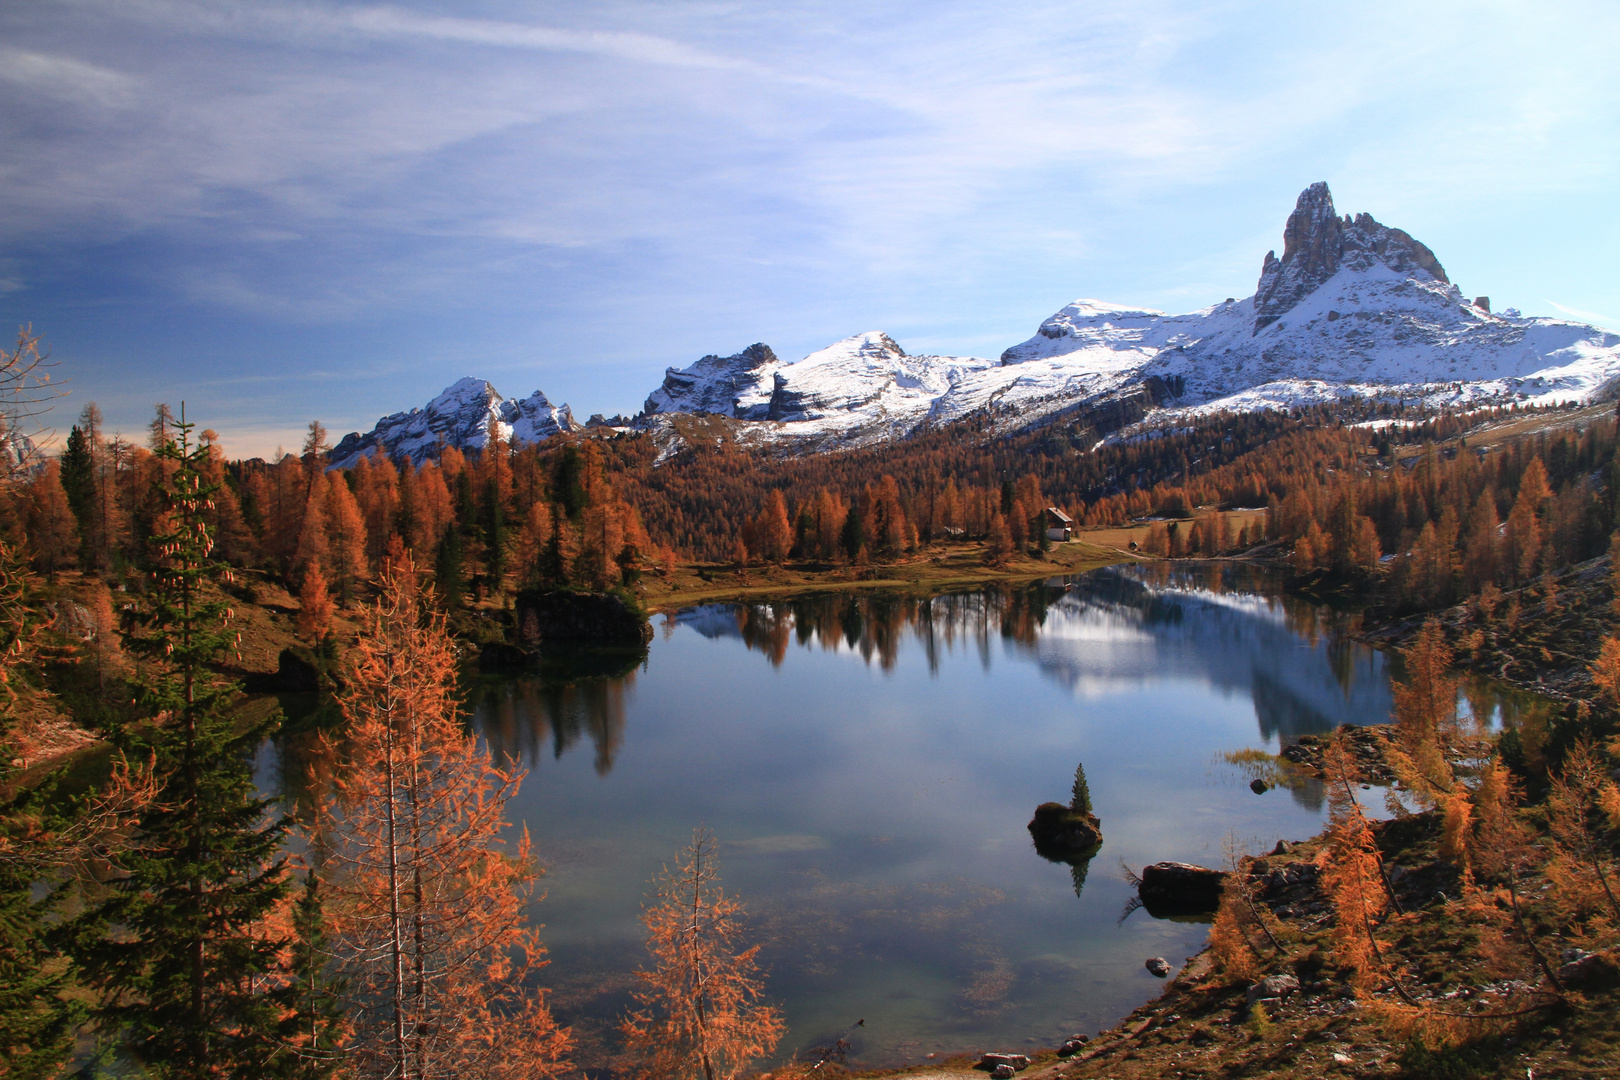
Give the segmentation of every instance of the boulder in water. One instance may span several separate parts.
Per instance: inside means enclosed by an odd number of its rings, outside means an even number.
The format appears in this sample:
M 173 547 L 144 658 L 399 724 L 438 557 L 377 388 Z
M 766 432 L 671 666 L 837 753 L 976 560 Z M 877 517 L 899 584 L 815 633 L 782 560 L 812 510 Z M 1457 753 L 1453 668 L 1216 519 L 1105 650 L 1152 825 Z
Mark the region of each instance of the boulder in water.
M 1027 826 L 1039 855 L 1057 861 L 1069 861 L 1091 857 L 1103 842 L 1099 820 L 1094 814 L 1078 812 L 1061 803 L 1050 802 L 1039 805 Z

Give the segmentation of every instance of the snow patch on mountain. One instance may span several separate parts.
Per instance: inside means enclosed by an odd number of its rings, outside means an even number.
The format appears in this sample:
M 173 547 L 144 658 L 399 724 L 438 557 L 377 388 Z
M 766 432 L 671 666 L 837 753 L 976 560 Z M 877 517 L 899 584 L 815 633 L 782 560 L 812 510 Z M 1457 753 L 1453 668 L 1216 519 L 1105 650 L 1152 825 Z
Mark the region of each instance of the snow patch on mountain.
M 389 457 L 407 457 L 417 463 L 436 456 L 441 443 L 463 450 L 482 448 L 487 442 L 491 423 L 496 425 L 502 438 L 513 443 L 540 442 L 559 432 L 580 429 L 567 405 L 553 406 L 540 390 L 523 399 L 504 399 L 489 382 L 469 377 L 458 380 L 423 407 L 383 417 L 369 433 L 349 433 L 334 448 L 329 459 L 333 467 L 350 467 L 365 453 L 379 446 Z

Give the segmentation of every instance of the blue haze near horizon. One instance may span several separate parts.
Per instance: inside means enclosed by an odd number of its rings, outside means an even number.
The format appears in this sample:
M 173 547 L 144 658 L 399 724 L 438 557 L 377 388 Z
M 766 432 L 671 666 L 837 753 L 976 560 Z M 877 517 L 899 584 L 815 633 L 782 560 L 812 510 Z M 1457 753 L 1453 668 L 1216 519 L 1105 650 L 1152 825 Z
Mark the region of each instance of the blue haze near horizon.
M 1264 591 L 1264 583 L 1220 568 L 1177 574 L 1109 569 L 1053 586 L 1020 586 L 930 598 L 826 596 L 776 604 L 712 605 L 671 616 L 639 669 L 562 687 L 532 679 L 480 681 L 472 699 L 475 729 L 530 770 L 510 814 L 530 832 L 546 869 L 546 898 L 534 908 L 554 962 L 541 974 L 560 1016 L 580 1029 L 585 1066 L 601 1061 L 643 951 L 638 909 L 651 878 L 700 824 L 718 835 L 726 887 L 742 897 L 789 1028 L 783 1054 L 828 1044 L 860 1017 L 852 1066 L 921 1060 L 925 1053 L 1054 1045 L 1073 1031 L 1097 1032 L 1158 991 L 1142 962 L 1158 954 L 1178 966 L 1202 947 L 1206 926 L 1121 913 L 1132 893 L 1120 869 L 1168 859 L 1220 865 L 1228 838 L 1253 851 L 1316 833 L 1325 812 L 1316 782 L 1256 795 L 1223 753 L 1390 717 L 1389 673 L 1384 656 L 1346 639 L 1342 618 Z M 1025 827 L 1036 804 L 1067 800 L 1076 762 L 1083 762 L 1106 839 L 1077 896 L 1071 868 L 1036 855 Z
M 510 397 L 541 389 L 578 413 L 634 411 L 668 367 L 763 340 L 790 360 L 862 330 L 886 330 L 909 351 L 995 356 L 1079 295 L 1181 311 L 1248 294 L 1301 188 L 1327 179 L 1342 212 L 1366 211 L 1429 244 L 1464 290 L 1525 311 L 1620 325 L 1620 219 L 1613 213 L 1620 95 L 1611 56 L 1620 10 L 1608 3 L 1187 2 L 989 3 L 436 2 L 362 4 L 276 0 L 46 0 L 0 7 L 0 321 L 44 331 L 75 392 L 54 418 L 62 432 L 83 401 L 100 402 L 112 428 L 138 434 L 155 401 L 180 401 L 241 457 L 295 445 L 310 418 L 339 434 L 424 402 L 461 375 L 483 376 Z

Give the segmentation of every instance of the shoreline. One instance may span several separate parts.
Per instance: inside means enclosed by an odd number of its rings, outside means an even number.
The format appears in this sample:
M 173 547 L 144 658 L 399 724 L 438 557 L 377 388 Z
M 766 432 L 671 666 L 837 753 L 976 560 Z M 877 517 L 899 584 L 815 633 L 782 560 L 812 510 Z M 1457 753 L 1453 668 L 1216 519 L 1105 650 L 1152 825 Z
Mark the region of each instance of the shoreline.
M 739 569 L 727 564 L 687 564 L 677 567 L 668 579 L 642 579 L 640 597 L 649 614 L 670 612 L 685 607 L 708 603 L 745 602 L 842 592 L 881 591 L 909 591 L 926 592 L 967 587 L 991 581 L 1030 581 L 1058 575 L 1082 573 L 1112 565 L 1150 561 L 1146 556 L 1118 547 L 1078 539 L 1053 546 L 1047 558 L 1017 557 L 998 567 L 982 564 L 982 544 L 961 544 L 935 549 L 909 561 L 858 567 L 803 562 Z

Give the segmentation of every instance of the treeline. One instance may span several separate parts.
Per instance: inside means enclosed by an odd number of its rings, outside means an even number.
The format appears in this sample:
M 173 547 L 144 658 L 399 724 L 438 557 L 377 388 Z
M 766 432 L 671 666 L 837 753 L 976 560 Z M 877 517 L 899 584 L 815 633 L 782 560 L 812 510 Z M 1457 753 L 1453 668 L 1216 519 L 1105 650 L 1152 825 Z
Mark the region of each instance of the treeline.
M 199 471 L 215 492 L 206 513 L 218 557 L 233 566 L 260 568 L 284 580 L 291 589 L 352 604 L 391 554 L 404 552 L 433 572 L 440 602 L 448 606 L 511 588 L 576 585 L 603 588 L 631 582 L 646 568 L 665 565 L 672 554 L 650 542 L 636 509 L 620 496 L 604 470 L 601 444 L 587 440 L 556 447 L 510 447 L 494 429 L 485 452 L 468 456 L 447 445 L 422 465 L 376 453 L 345 470 L 328 469 L 326 431 L 314 422 L 300 454 L 278 459 L 227 462 L 215 431 L 202 431 Z M 166 406 L 159 406 L 144 446 L 104 434 L 100 412 L 91 403 L 71 429 L 61 458 L 46 461 L 0 509 L 0 532 L 46 576 L 75 566 L 89 573 L 137 583 L 151 565 L 151 540 L 164 526 L 160 492 L 173 470 L 159 451 L 172 438 L 176 421 Z
M 224 560 L 276 574 L 318 611 L 327 599 L 350 605 L 395 548 L 432 570 L 440 601 L 450 606 L 524 587 L 626 587 L 648 572 L 669 573 L 677 558 L 740 564 L 798 559 L 827 565 L 893 561 L 943 541 L 983 542 L 990 562 L 1044 543 L 1048 505 L 1065 511 L 1083 528 L 1158 519 L 1144 545 L 1150 554 L 1217 556 L 1280 541 L 1301 573 L 1363 574 L 1396 555 L 1389 579 L 1408 607 L 1433 607 L 1603 553 L 1616 524 L 1613 422 L 1512 440 L 1489 452 L 1438 439 L 1523 412 L 1513 408 L 1425 418 L 1385 405 L 1215 417 L 1099 447 L 1073 445 L 1082 435 L 1058 428 L 980 444 L 971 424 L 864 451 L 784 457 L 746 451 L 725 440 L 687 449 L 660 464 L 650 436 L 576 437 L 512 447 L 493 428 L 483 452 L 464 453 L 446 444 L 421 464 L 375 451 L 347 470 L 328 468 L 325 431 L 313 423 L 302 451 L 273 461 L 226 461 L 213 431 L 202 432 L 208 481 L 218 487 L 209 522 Z M 161 523 L 151 498 L 166 468 L 156 453 L 174 420 L 160 405 L 144 446 L 106 435 L 93 404 L 73 427 L 60 460 L 48 462 L 0 514 L 0 531 L 47 575 L 72 566 L 104 575 L 144 570 L 149 540 Z M 1223 516 L 1237 508 L 1266 509 L 1264 521 Z

